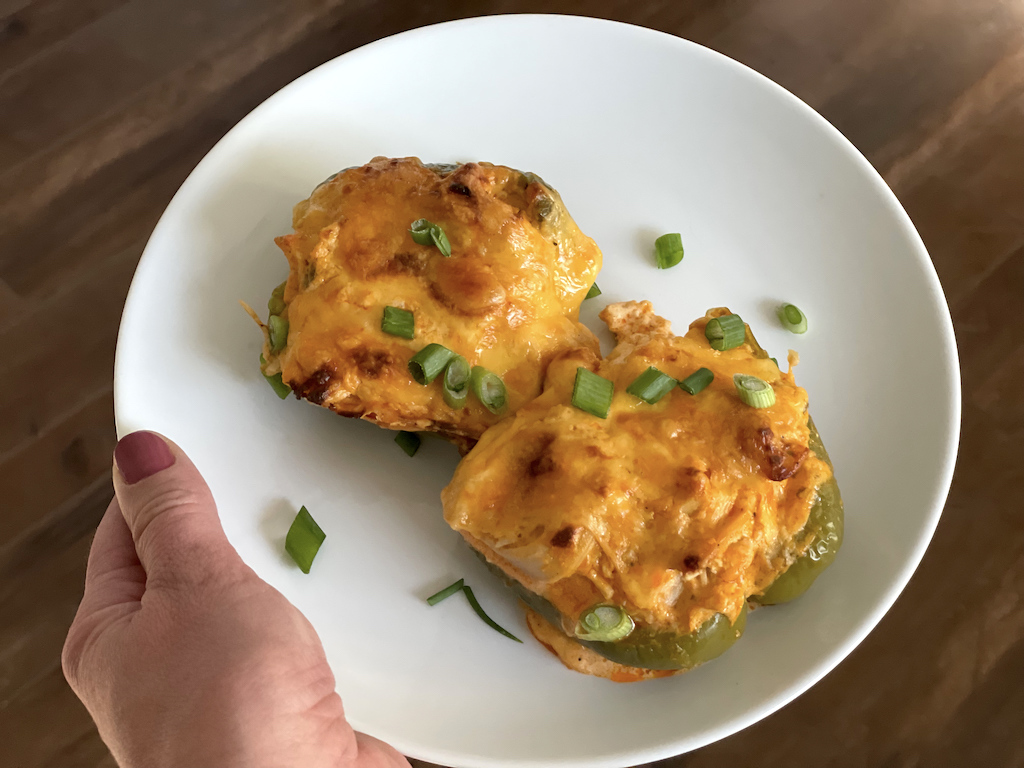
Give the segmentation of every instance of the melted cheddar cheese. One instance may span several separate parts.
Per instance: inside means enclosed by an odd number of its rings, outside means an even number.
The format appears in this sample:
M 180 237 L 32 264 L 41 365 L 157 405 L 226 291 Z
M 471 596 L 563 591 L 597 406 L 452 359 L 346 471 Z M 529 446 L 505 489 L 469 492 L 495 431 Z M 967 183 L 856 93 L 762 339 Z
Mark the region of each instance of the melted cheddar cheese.
M 438 343 L 501 376 L 507 388 L 510 412 L 539 395 L 549 361 L 571 349 L 598 350 L 596 338 L 577 321 L 579 307 L 601 266 L 601 254 L 595 243 L 578 229 L 555 192 L 535 176 L 500 166 L 472 163 L 456 167 L 425 166 L 416 159 L 377 158 L 365 166 L 344 171 L 324 183 L 294 209 L 294 234 L 276 239 L 290 266 L 284 297 L 289 330 L 286 348 L 275 356 L 265 343 L 265 374 L 282 373 L 284 382 L 299 396 L 344 415 L 362 417 L 389 428 L 439 431 L 467 445 L 500 419 L 471 397 L 466 408 L 454 410 L 443 401 L 440 385 L 422 386 L 413 380 L 407 368 L 410 358 L 427 344 Z M 409 341 L 381 331 L 382 310 L 389 304 L 415 313 L 415 338 Z M 434 245 L 419 245 L 410 238 L 409 225 L 422 217 L 441 226 L 452 244 L 448 259 Z
M 443 495 L 445 520 L 492 563 L 558 608 L 565 621 L 562 631 L 571 636 L 580 613 L 599 601 L 623 605 L 634 619 L 652 627 L 683 633 L 693 632 L 718 612 L 735 622 L 748 597 L 762 591 L 803 552 L 794 536 L 804 527 L 819 486 L 832 476 L 829 466 L 808 449 L 807 393 L 795 384 L 793 371 L 781 371 L 750 338 L 737 349 L 713 351 L 704 335 L 709 318 L 729 311 L 713 309 L 680 337 L 672 335 L 669 323 L 653 314 L 649 303 L 630 302 L 607 307 L 602 314 L 619 343 L 604 361 L 588 350 L 570 352 L 550 365 L 543 395 L 488 431 L 460 465 Z M 627 393 L 625 388 L 651 365 L 680 381 L 703 366 L 714 372 L 714 381 L 696 397 L 676 388 L 653 406 Z M 614 382 L 615 394 L 607 420 L 598 418 L 570 405 L 577 367 L 583 366 Z M 759 410 L 741 402 L 732 381 L 735 373 L 753 374 L 773 385 L 776 404 Z

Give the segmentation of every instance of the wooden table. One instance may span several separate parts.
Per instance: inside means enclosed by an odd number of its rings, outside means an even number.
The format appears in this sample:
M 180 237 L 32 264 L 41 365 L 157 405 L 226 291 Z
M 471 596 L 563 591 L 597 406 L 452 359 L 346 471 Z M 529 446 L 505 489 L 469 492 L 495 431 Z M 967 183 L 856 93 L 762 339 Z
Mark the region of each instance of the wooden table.
M 329 58 L 386 35 L 437 21 L 486 13 L 545 10 L 603 16 L 664 30 L 700 42 L 754 67 L 796 93 L 844 132 L 882 173 L 915 220 L 931 253 L 953 312 L 963 368 L 964 418 L 958 471 L 939 530 L 914 580 L 881 625 L 839 668 L 797 701 L 755 727 L 664 766 L 1024 766 L 1024 459 L 1024 3 L 1019 0 L 567 0 L 455 0 L 433 3 L 362 0 L 0 0 L 0 407 L 0 765 L 21 768 L 112 767 L 113 762 L 60 673 L 59 650 L 79 599 L 90 536 L 112 492 L 109 474 L 113 444 L 111 376 L 118 319 L 135 263 L 163 207 L 198 160 L 238 119 L 280 87 Z

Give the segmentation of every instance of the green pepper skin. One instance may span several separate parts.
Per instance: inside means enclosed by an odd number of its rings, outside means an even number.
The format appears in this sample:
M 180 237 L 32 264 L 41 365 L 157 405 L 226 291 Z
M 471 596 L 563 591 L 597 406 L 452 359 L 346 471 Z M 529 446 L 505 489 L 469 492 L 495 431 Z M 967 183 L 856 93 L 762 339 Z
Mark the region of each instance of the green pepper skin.
M 834 560 L 842 544 L 844 529 L 844 505 L 834 476 L 817 489 L 818 497 L 811 509 L 807 523 L 798 536 L 798 541 L 802 543 L 813 536 L 813 542 L 802 555 L 761 594 L 751 597 L 751 602 L 763 605 L 774 605 L 788 602 L 802 595 L 816 579 Z M 808 419 L 810 431 L 809 448 L 831 468 L 832 464 L 813 421 Z
M 734 624 L 723 614 L 716 614 L 694 632 L 682 635 L 669 631 L 657 630 L 638 624 L 632 633 L 624 639 L 614 642 L 576 641 L 611 661 L 633 667 L 656 670 L 687 670 L 721 655 L 736 641 L 745 629 L 747 610 L 745 605 Z M 488 567 L 494 572 L 530 607 L 558 629 L 562 626 L 562 616 L 555 606 L 541 596 L 529 591 L 494 565 L 487 563 Z
M 629 666 L 657 670 L 687 670 L 718 657 L 732 646 L 746 628 L 747 608 L 745 604 L 735 623 L 731 623 L 724 614 L 716 614 L 695 631 L 687 634 L 680 634 L 669 631 L 660 631 L 639 625 L 628 637 L 616 642 L 577 641 L 612 661 Z

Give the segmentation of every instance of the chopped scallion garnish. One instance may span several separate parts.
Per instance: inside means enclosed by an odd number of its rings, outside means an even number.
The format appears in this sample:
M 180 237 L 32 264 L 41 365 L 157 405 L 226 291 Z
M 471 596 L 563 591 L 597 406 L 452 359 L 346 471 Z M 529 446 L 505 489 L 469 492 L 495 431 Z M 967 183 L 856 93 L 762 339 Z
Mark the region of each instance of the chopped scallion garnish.
M 781 371 L 781 367 L 779 364 L 777 359 L 773 357 L 770 358 L 776 365 L 778 369 L 779 368 Z
M 289 322 L 278 315 L 271 315 L 268 320 L 269 336 L 270 348 L 273 353 L 277 353 L 283 350 L 286 344 L 289 331 Z
M 480 366 L 474 366 L 471 371 L 470 384 L 473 393 L 488 410 L 495 414 L 501 413 L 507 405 L 507 390 L 501 378 L 492 372 Z
M 285 549 L 304 573 L 308 574 L 319 549 L 326 537 L 323 531 L 303 505 L 299 510 L 288 531 L 285 542 Z
M 520 639 L 506 630 L 490 618 L 482 608 L 475 596 L 472 590 L 468 585 L 464 585 L 462 589 L 471 606 L 478 616 L 493 629 L 505 636 L 517 642 L 522 643 Z
M 415 318 L 412 311 L 392 306 L 386 306 L 383 312 L 381 326 L 382 332 L 407 339 L 413 339 L 415 335 Z
M 614 394 L 614 383 L 602 377 L 583 367 L 578 367 L 572 395 L 572 405 L 579 409 L 603 419 L 607 417 Z
M 676 380 L 652 366 L 648 368 L 630 384 L 626 391 L 649 404 L 655 404 L 676 386 Z
M 666 269 L 676 265 L 684 258 L 684 250 L 680 233 L 670 233 L 658 237 L 655 242 L 657 266 L 661 269 Z
M 478 616 L 493 629 L 511 639 L 521 643 L 521 640 L 500 626 L 489 617 L 478 602 L 471 588 L 464 583 L 464 579 L 460 579 L 452 584 L 427 598 L 428 605 L 433 606 L 453 595 L 460 591 L 464 593 L 471 607 Z
M 702 367 L 682 380 L 679 384 L 680 388 L 687 392 L 691 395 L 695 395 L 704 390 L 714 379 L 714 375 L 712 371 L 704 367 Z
M 588 609 L 581 615 L 575 630 L 575 636 L 582 640 L 605 642 L 615 642 L 623 639 L 633 632 L 635 626 L 634 622 L 627 612 L 620 606 L 609 604 L 599 604 Z
M 808 328 L 807 319 L 805 315 L 799 308 L 792 304 L 787 303 L 782 305 L 778 308 L 777 313 L 780 321 L 785 328 L 795 334 L 802 334 L 806 332 Z
M 432 245 L 432 240 L 430 233 L 433 223 L 426 219 L 418 219 L 411 224 L 409 231 L 414 242 L 421 245 Z
M 264 374 L 263 375 L 280 399 L 286 399 L 291 390 L 289 386 L 283 382 L 283 377 L 280 372 L 271 376 Z
M 585 297 L 585 300 L 595 298 L 603 293 L 596 282 L 592 284 L 592 285 Z
M 427 600 L 428 605 L 433 606 L 462 590 L 464 585 L 464 579 L 460 579 L 447 587 L 428 597 Z
M 422 385 L 428 385 L 440 374 L 444 371 L 449 362 L 456 353 L 440 344 L 432 343 L 423 348 L 411 358 L 408 365 L 410 372 L 415 380 Z
M 413 432 L 401 431 L 395 435 L 394 441 L 408 456 L 413 457 L 421 446 L 421 439 L 419 435 Z
M 746 405 L 756 408 L 764 408 L 775 404 L 775 393 L 770 384 L 755 376 L 744 374 L 735 374 L 733 378 L 736 389 L 741 399 Z
M 431 238 L 434 244 L 442 254 L 446 258 L 451 256 L 451 248 L 450 243 L 443 229 L 436 224 L 431 230 Z
M 442 380 L 443 398 L 450 407 L 457 409 L 464 407 L 468 398 L 471 376 L 471 369 L 467 360 L 460 355 L 455 355 L 447 365 Z
M 261 352 L 259 359 L 261 366 L 261 373 L 275 392 L 281 399 L 285 399 L 291 391 L 290 387 L 284 383 L 282 373 L 278 373 L 273 375 L 267 375 L 263 369 L 267 363 L 263 354 Z
M 451 257 L 451 247 L 448 239 L 443 229 L 438 225 L 433 223 L 426 219 L 419 219 L 412 224 L 409 231 L 414 242 L 421 245 L 429 245 L 433 244 L 445 257 Z
M 739 315 L 731 314 L 710 319 L 705 330 L 705 335 L 713 349 L 720 351 L 732 349 L 741 345 L 745 340 L 746 331 L 744 322 Z
M 272 295 L 268 303 L 268 308 L 271 315 L 277 315 L 284 311 L 285 305 L 283 298 L 286 282 L 283 282 L 273 290 Z

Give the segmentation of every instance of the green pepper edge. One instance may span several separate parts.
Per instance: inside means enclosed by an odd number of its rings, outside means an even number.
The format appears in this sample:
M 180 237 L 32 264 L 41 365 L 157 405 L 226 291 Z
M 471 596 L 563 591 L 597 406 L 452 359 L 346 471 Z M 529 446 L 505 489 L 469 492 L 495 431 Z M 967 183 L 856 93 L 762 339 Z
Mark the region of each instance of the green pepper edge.
M 633 667 L 656 670 L 687 670 L 718 657 L 728 649 L 744 631 L 748 611 L 746 604 L 735 622 L 729 623 L 725 614 L 716 614 L 695 632 L 682 635 L 668 630 L 658 630 L 637 622 L 633 632 L 621 640 L 613 642 L 585 641 L 566 635 L 573 641 L 592 650 L 611 661 Z M 527 605 L 559 631 L 562 625 L 562 617 L 557 608 L 544 597 L 532 592 L 497 566 L 487 561 L 483 554 L 474 550 L 492 572 L 496 575 Z M 722 635 L 711 654 L 695 654 L 683 645 L 702 632 L 709 633 L 713 631 Z M 659 655 L 658 649 L 643 645 L 644 641 L 658 644 L 675 653 L 675 657 Z
M 751 603 L 764 606 L 781 604 L 792 601 L 806 592 L 817 578 L 831 565 L 842 545 L 844 530 L 844 507 L 834 472 L 834 467 L 812 418 L 808 414 L 809 449 L 832 469 L 834 476 L 816 489 L 817 497 L 813 505 L 807 522 L 797 535 L 802 541 L 812 534 L 817 542 L 823 540 L 830 542 L 825 553 L 819 553 L 819 558 L 815 560 L 812 552 L 815 542 L 767 587 L 760 593 L 748 598 Z M 746 329 L 746 342 L 753 350 L 755 357 L 762 359 L 772 359 L 758 343 L 748 325 Z M 808 579 L 801 586 L 787 589 L 791 581 L 802 576 Z M 789 582 L 784 578 L 790 573 Z

